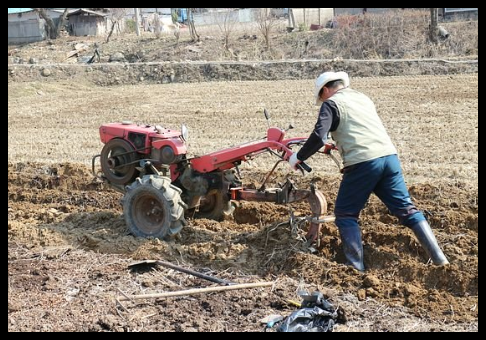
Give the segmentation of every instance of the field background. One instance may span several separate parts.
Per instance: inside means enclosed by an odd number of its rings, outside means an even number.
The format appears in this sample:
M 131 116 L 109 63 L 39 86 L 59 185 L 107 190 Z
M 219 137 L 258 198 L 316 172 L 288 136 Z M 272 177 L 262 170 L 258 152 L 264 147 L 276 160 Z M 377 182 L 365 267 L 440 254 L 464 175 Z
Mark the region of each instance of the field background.
M 409 231 L 400 227 L 376 198 L 372 198 L 362 215 L 367 273 L 360 274 L 340 264 L 342 260 L 338 234 L 333 224 L 324 227 L 323 246 L 315 255 L 307 252 L 285 225 L 276 229 L 277 224 L 288 219 L 288 208 L 271 204 L 246 203 L 239 206 L 232 221 L 191 220 L 180 236 L 171 242 L 137 239 L 128 234 L 121 215 L 120 196 L 96 181 L 90 173 L 91 157 L 101 151 L 98 130 L 99 124 L 129 120 L 177 129 L 184 123 L 190 128 L 189 153 L 198 155 L 263 137 L 267 127 L 262 111 L 264 107 L 272 114 L 272 125 L 283 127 L 294 124 L 288 136 L 307 136 L 315 124 L 317 109 L 312 103 L 312 80 L 280 81 L 226 82 L 99 87 L 83 82 L 38 82 L 8 83 L 8 293 L 8 331 L 261 331 L 258 319 L 273 313 L 286 315 L 296 309 L 287 300 L 299 300 L 298 289 L 321 290 L 336 305 L 346 312 L 348 323 L 336 326 L 338 331 L 478 331 L 478 74 L 445 76 L 417 76 L 352 78 L 351 86 L 371 96 L 400 154 L 406 179 L 414 199 L 426 213 L 452 265 L 444 270 L 427 264 L 423 252 Z M 262 289 L 118 304 L 114 298 L 123 293 L 136 294 L 205 286 L 205 282 L 161 267 L 144 272 L 131 272 L 126 267 L 133 259 L 163 259 L 238 282 L 276 280 L 274 289 Z M 327 197 L 331 214 L 340 178 L 334 163 L 322 155 L 308 160 L 314 171 L 304 178 L 282 166 L 273 180 L 274 184 L 290 174 L 301 188 L 315 181 Z M 246 183 L 259 183 L 274 161 L 264 155 L 242 166 L 242 174 Z M 298 204 L 293 211 L 305 214 L 307 206 Z
M 190 129 L 189 149 L 190 155 L 200 155 L 265 136 L 267 125 L 263 113 L 264 107 L 271 113 L 273 125 L 286 129 L 291 123 L 295 128 L 289 132 L 289 136 L 308 136 L 316 121 L 318 108 L 312 105 L 312 80 L 295 81 L 214 82 L 193 84 L 170 84 L 106 87 L 98 87 L 88 84 L 56 83 L 11 83 L 8 88 L 8 160 L 14 162 L 74 162 L 89 165 L 92 157 L 101 151 L 98 128 L 101 124 L 127 120 L 142 124 L 156 124 L 179 130 L 183 123 Z M 409 183 L 438 180 L 478 182 L 478 74 L 466 75 L 383 77 L 353 78 L 352 87 L 367 94 L 373 99 L 386 126 L 399 151 Z M 334 164 L 324 157 L 316 157 L 309 162 L 319 171 L 335 172 Z M 252 161 L 252 166 L 266 170 L 272 158 Z

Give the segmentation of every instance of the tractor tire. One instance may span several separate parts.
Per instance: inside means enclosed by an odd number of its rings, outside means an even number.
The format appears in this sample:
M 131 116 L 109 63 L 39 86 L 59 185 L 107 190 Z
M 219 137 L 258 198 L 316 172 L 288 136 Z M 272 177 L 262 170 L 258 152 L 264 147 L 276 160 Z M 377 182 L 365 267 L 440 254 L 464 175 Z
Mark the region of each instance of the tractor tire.
M 198 218 L 212 219 L 213 220 L 219 221 L 223 220 L 226 215 L 231 215 L 234 209 L 231 204 L 228 197 L 224 194 L 217 190 L 213 190 L 201 199 L 201 202 L 195 213 L 195 217 Z
M 136 167 L 138 166 L 137 161 L 139 157 L 134 148 L 128 141 L 119 138 L 115 138 L 106 143 L 102 149 L 100 161 L 102 170 L 104 175 L 110 183 L 124 186 L 130 184 L 135 178 L 139 176 L 139 172 Z
M 123 210 L 126 223 L 131 233 L 138 237 L 151 237 L 163 239 L 176 235 L 187 224 L 184 217 L 184 212 L 186 205 L 181 198 L 181 190 L 172 184 L 169 178 L 155 175 L 147 175 L 142 178 L 137 178 L 132 184 L 127 187 L 127 191 L 122 200 Z

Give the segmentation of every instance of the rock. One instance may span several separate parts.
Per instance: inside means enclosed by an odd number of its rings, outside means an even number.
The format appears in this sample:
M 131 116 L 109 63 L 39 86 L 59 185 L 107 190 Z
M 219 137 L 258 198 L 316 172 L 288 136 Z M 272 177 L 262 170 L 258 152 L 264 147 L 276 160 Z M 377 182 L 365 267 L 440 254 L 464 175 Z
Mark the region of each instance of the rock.
M 52 73 L 50 69 L 46 68 L 45 68 L 41 70 L 41 75 L 45 77 L 47 77 L 51 75 Z
M 21 305 L 15 302 L 8 301 L 8 313 L 17 311 L 21 310 L 20 306 Z
M 359 301 L 364 301 L 366 298 L 366 290 L 364 289 L 360 289 L 359 291 L 358 289 L 357 296 Z
M 375 287 L 379 286 L 381 282 L 380 281 L 377 277 L 372 275 L 367 275 L 369 276 L 366 276 L 363 282 L 364 286 L 367 287 Z
M 87 63 L 91 60 L 91 56 L 81 56 L 77 58 L 77 62 L 80 63 Z
M 371 288 L 367 288 L 365 292 L 366 292 L 366 296 L 368 296 L 374 298 L 378 296 L 378 293 L 375 289 Z
M 406 296 L 416 295 L 420 294 L 420 288 L 414 285 L 410 284 L 406 284 L 406 285 L 404 288 L 404 292 Z
M 115 52 L 114 54 L 110 55 L 109 62 L 125 62 L 126 60 L 124 54 L 120 52 Z

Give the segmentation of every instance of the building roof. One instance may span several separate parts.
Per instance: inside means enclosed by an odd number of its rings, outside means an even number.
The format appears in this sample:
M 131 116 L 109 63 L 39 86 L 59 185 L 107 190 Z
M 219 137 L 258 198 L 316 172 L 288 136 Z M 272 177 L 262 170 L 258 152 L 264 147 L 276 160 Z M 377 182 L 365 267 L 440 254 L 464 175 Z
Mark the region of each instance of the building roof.
M 68 16 L 78 15 L 87 14 L 94 16 L 97 16 L 104 17 L 108 15 L 103 13 L 93 11 L 86 9 L 77 9 L 79 10 L 75 10 L 69 13 Z
M 29 12 L 34 10 L 31 8 L 8 8 L 8 14 L 15 14 Z

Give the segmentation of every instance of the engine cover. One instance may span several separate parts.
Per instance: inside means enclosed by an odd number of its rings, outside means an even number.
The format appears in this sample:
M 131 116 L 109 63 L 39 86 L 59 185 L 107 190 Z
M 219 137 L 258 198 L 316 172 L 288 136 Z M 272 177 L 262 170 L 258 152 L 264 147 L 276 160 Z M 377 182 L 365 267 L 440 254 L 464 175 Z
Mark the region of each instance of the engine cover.
M 160 126 L 134 124 L 130 122 L 125 122 L 121 123 L 113 123 L 105 124 L 100 127 L 100 135 L 101 141 L 105 144 L 115 138 L 120 138 L 129 142 L 134 148 L 136 152 L 147 155 L 155 153 L 156 159 L 166 164 L 172 163 L 187 153 L 187 149 L 181 136 L 181 132 L 176 130 L 167 129 Z

